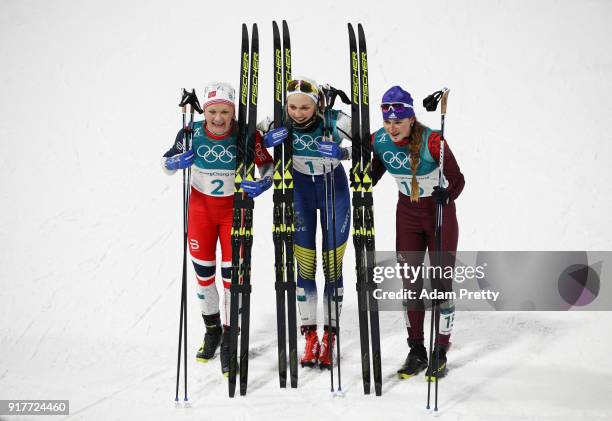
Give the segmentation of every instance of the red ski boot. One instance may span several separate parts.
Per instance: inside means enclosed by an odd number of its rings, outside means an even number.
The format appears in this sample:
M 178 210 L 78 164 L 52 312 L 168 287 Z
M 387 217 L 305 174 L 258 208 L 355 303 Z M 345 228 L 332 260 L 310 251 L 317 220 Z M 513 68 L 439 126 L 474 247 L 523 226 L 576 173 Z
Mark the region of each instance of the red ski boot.
M 335 354 L 335 333 L 332 332 L 331 336 L 332 338 L 330 342 L 330 338 L 329 331 L 326 327 L 324 334 L 321 344 L 321 350 L 319 356 L 319 367 L 322 369 L 331 369 L 333 361 Z M 331 346 L 332 355 L 330 355 L 330 348 Z
M 320 351 L 320 347 L 317 333 L 316 329 L 316 325 L 312 326 L 302 326 L 301 330 L 305 338 L 305 348 L 303 353 L 300 359 L 301 366 L 314 367 L 318 360 Z

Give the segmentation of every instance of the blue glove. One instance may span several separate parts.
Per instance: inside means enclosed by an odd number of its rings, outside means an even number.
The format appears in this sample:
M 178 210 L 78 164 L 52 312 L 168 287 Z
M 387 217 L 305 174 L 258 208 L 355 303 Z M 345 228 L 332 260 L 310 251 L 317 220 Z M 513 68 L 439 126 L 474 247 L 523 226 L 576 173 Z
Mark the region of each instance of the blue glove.
M 339 145 L 334 142 L 325 141 L 320 143 L 319 142 L 318 150 L 321 155 L 328 158 L 334 158 L 340 160 L 343 158 L 343 152 Z
M 181 169 L 185 169 L 189 167 L 193 164 L 194 160 L 194 153 L 193 149 L 183 153 L 169 158 L 165 162 L 165 167 L 171 171 Z
M 241 185 L 245 193 L 247 193 L 249 197 L 254 198 L 258 196 L 262 193 L 269 189 L 272 185 L 272 178 L 268 176 L 263 179 L 256 181 L 242 181 Z
M 282 143 L 288 136 L 288 132 L 287 128 L 283 127 L 279 127 L 268 131 L 264 137 L 264 147 L 268 148 L 276 146 Z

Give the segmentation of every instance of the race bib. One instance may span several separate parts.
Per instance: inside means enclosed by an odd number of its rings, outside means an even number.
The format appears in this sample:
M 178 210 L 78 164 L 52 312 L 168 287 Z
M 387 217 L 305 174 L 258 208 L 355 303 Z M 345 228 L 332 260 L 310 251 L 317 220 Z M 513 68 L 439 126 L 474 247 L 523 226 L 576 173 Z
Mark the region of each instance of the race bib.
M 428 174 L 416 176 L 419 186 L 419 197 L 429 197 L 433 191 L 433 188 L 439 184 L 438 177 L 438 171 L 437 169 Z M 405 195 L 410 196 L 411 192 L 412 175 L 396 174 L 392 174 L 397 184 L 399 190 Z M 448 187 L 448 181 L 443 177 L 443 187 Z
M 204 169 L 193 167 L 192 176 L 192 183 L 195 188 L 202 193 L 207 195 L 220 197 L 233 195 L 234 192 L 235 170 L 226 170 Z

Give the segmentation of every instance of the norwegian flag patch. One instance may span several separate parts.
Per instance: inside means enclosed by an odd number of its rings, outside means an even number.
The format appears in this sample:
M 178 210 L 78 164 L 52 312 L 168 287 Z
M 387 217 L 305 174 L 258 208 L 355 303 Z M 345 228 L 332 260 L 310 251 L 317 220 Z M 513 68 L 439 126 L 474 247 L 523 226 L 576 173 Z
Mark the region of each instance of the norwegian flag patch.
M 208 98 L 211 98 L 216 96 L 216 91 L 210 91 L 208 94 Z

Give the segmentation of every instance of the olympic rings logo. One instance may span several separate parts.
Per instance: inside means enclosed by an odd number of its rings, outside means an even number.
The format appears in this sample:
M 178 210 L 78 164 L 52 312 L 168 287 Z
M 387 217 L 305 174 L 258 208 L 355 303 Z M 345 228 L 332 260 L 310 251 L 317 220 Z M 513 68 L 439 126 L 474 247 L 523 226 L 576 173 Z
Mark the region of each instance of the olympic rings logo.
M 390 151 L 386 151 L 383 155 L 383 161 L 387 164 L 392 168 L 396 170 L 402 168 L 409 169 L 409 158 L 405 152 L 399 152 L 396 154 Z
M 201 145 L 197 150 L 197 154 L 202 158 L 208 163 L 213 163 L 219 161 L 225 164 L 229 163 L 235 158 L 236 146 L 232 145 L 225 147 L 222 145 L 215 145 L 211 147 L 207 145 Z
M 314 138 L 309 135 L 303 135 L 299 136 L 294 133 L 293 148 L 298 151 L 301 151 L 306 149 L 312 152 L 317 152 L 319 144 L 322 140 L 322 136 L 318 136 Z

